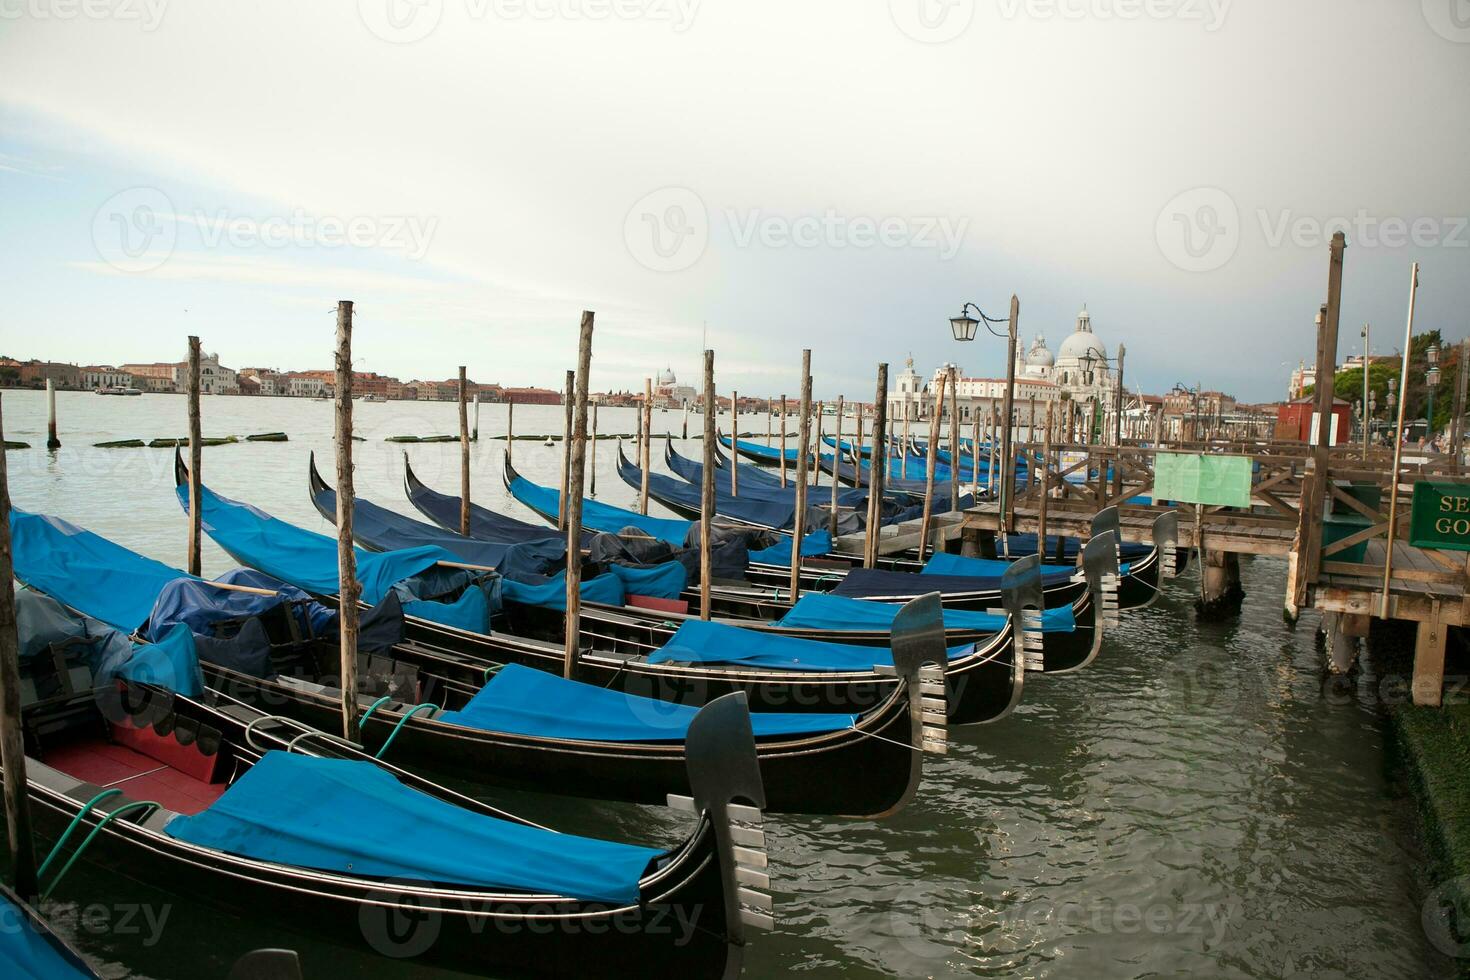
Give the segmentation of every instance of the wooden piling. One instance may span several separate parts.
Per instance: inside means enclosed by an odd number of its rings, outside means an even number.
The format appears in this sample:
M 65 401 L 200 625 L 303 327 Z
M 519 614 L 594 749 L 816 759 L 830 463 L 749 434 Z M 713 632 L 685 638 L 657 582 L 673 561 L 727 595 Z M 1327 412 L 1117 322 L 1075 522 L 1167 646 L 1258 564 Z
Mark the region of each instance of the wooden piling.
M 732 390 L 732 438 L 738 439 L 739 435 L 738 410 L 738 390 Z M 738 476 L 738 456 L 731 459 L 730 474 L 730 484 L 732 497 L 738 497 L 739 493 Z
M 1466 407 L 1467 383 L 1470 379 L 1470 339 L 1461 341 L 1458 361 L 1456 391 L 1454 400 L 1450 444 L 1450 450 L 1454 455 L 1454 464 L 1457 472 L 1461 471 L 1462 445 L 1464 434 L 1463 418 Z
M 339 645 L 341 680 L 341 706 L 343 718 L 343 737 L 356 744 L 361 741 L 357 699 L 357 642 L 362 588 L 357 579 L 353 532 L 355 494 L 352 461 L 352 369 L 351 342 L 353 302 L 343 299 L 338 305 L 335 362 L 335 401 L 337 486 L 336 491 L 336 523 L 338 535 L 339 606 Z
M 473 398 L 474 417 L 473 420 L 473 428 L 471 437 L 471 441 L 478 442 L 479 436 L 479 430 L 481 395 L 478 385 Z
M 834 450 L 834 471 L 831 483 L 831 512 L 829 524 L 829 533 L 835 538 L 838 533 L 838 507 L 841 482 L 840 478 L 842 449 L 842 427 L 844 407 L 844 396 L 839 395 L 837 401 L 836 432 L 835 436 L 836 446 Z
M 187 380 L 187 404 L 189 437 L 188 518 L 187 558 L 186 569 L 191 576 L 200 577 L 202 566 L 201 497 L 202 465 L 201 403 L 201 346 L 199 337 L 190 335 L 188 339 L 187 354 L 188 371 Z
M 596 481 L 597 477 L 596 460 L 599 402 L 594 402 L 592 406 L 591 425 L 591 432 L 588 467 L 589 471 L 589 496 L 596 498 Z
M 700 563 L 700 618 L 707 622 L 711 617 L 711 589 L 713 536 L 712 527 L 715 514 L 715 416 L 712 410 L 715 403 L 714 370 L 714 351 L 706 349 L 704 353 L 704 411 L 703 467 L 701 486 Z M 736 456 L 733 449 L 736 444 L 732 435 L 731 465 L 735 465 Z
M 1019 314 L 1019 300 L 1015 294 L 1011 296 L 1008 324 L 1007 376 L 1004 398 L 1001 456 L 1002 485 L 1000 510 L 1005 529 L 1009 531 L 1013 529 L 1014 517 L 1014 479 L 1015 467 L 1012 432 L 1015 386 L 1015 369 Z
M 470 535 L 471 515 L 470 450 L 470 439 L 467 408 L 467 383 L 466 366 L 460 365 L 458 369 L 458 401 L 461 453 L 461 487 L 460 534 L 466 537 Z
M 640 452 L 639 463 L 641 470 L 639 497 L 639 513 L 647 516 L 649 499 L 650 463 L 652 378 L 645 378 L 645 397 L 640 412 Z
M 53 379 L 48 377 L 46 381 L 46 389 L 48 408 L 48 429 L 47 450 L 53 450 L 58 449 L 62 446 L 58 436 L 56 401 L 56 393 Z
M 823 403 L 819 401 L 815 406 L 815 419 L 816 425 L 815 436 L 811 448 L 813 458 L 810 468 L 812 475 L 812 485 L 814 489 L 820 486 L 821 467 L 817 464 L 821 453 L 823 425 Z
M 1046 424 L 1043 434 L 1041 461 L 1041 470 L 1039 474 L 1039 495 L 1037 526 L 1037 553 L 1045 556 L 1047 535 L 1046 530 L 1048 509 L 1051 448 L 1051 435 L 1053 403 L 1048 400 Z M 1036 463 L 1033 459 L 1030 468 L 1034 473 Z
M 570 440 L 569 477 L 570 492 L 566 500 L 566 603 L 564 649 L 564 677 L 570 679 L 574 676 L 579 652 L 582 568 L 580 559 L 581 549 L 585 456 L 588 426 L 587 411 L 591 350 L 595 313 L 584 309 L 581 315 L 577 364 L 573 399 L 575 418 Z
M 804 537 L 807 500 L 807 472 L 810 449 L 812 393 L 810 369 L 810 349 L 804 349 L 802 355 L 801 392 L 799 434 L 798 438 L 799 450 L 796 466 L 796 486 L 790 571 L 790 600 L 794 603 L 800 595 L 801 545 Z
M 774 408 L 773 399 L 768 399 L 766 445 L 769 449 L 773 444 L 773 422 Z
M 888 364 L 883 362 L 878 364 L 874 409 L 874 419 L 870 460 L 868 509 L 864 543 L 864 568 L 874 568 L 878 551 L 881 504 L 888 468 L 887 444 L 888 438 L 888 420 L 887 416 L 888 398 Z M 859 453 L 858 464 L 860 473 L 861 458 Z
M 19 668 L 19 642 L 15 601 L 7 466 L 4 452 L 0 450 L 0 765 L 3 769 L 5 814 L 13 888 L 23 900 L 34 901 L 39 893 L 30 816 L 25 750 L 22 729 Z M 0 420 L 0 444 L 3 444 L 3 420 Z
M 972 456 L 971 460 L 972 470 L 972 497 L 978 504 L 980 491 L 979 470 L 981 438 L 981 416 L 977 403 L 972 412 Z
M 963 457 L 959 434 L 960 430 L 959 407 L 957 386 L 958 382 L 958 367 L 951 366 L 949 373 L 950 399 L 951 489 L 951 512 L 958 513 L 960 509 L 960 473 Z
M 514 425 L 513 421 L 514 407 L 514 402 L 511 400 L 507 402 L 507 414 L 506 455 L 507 461 L 511 461 L 513 452 L 514 440 Z
M 1385 561 L 1379 617 L 1388 619 L 1391 581 L 1397 526 L 1399 476 L 1402 459 L 1403 433 L 1407 403 L 1409 399 L 1408 374 L 1415 315 L 1418 283 L 1418 262 L 1411 265 L 1411 281 L 1406 329 L 1400 375 L 1398 412 L 1391 471 L 1389 476 L 1390 496 Z M 1339 232 L 1334 237 L 1334 262 L 1340 270 L 1341 254 L 1336 242 L 1344 236 Z M 1319 442 L 1325 444 L 1328 416 L 1323 414 Z M 1331 388 L 1323 385 L 1328 392 L 1328 405 L 1330 409 Z M 1307 503 L 1304 491 L 1302 506 L 1305 511 Z
M 937 455 L 937 446 L 940 433 L 940 420 L 945 400 L 946 386 L 942 381 L 939 385 L 930 422 L 929 440 L 926 457 L 926 478 L 921 525 L 921 532 L 918 547 L 918 564 L 923 565 L 930 532 L 933 507 L 933 496 Z
M 909 462 L 911 439 L 911 421 L 912 411 L 910 403 L 906 400 L 904 406 L 904 411 L 902 443 L 899 450 L 899 454 L 901 462 L 901 478 L 905 480 L 909 479 Z
M 780 396 L 781 412 L 780 437 L 780 458 L 779 462 L 780 484 L 783 489 L 787 486 L 787 396 L 784 394 Z M 736 455 L 733 448 L 736 444 L 732 436 L 732 457 Z
M 565 377 L 564 396 L 565 409 L 564 418 L 562 464 L 558 510 L 558 530 L 566 531 L 566 512 L 569 489 L 571 436 L 573 421 L 575 394 L 575 370 L 568 370 Z

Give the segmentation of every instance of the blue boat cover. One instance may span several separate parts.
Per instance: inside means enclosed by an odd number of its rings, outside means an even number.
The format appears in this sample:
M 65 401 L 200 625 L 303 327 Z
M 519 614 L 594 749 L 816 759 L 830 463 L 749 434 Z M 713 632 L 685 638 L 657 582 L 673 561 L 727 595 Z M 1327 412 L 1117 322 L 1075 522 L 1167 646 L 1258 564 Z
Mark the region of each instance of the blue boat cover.
M 791 564 L 791 535 L 780 535 L 776 544 L 764 549 L 749 552 L 749 560 L 753 563 L 787 566 Z M 830 533 L 825 529 L 814 532 L 804 537 L 801 553 L 805 558 L 826 555 L 832 551 L 833 543 Z
M 72 647 L 66 654 L 68 659 L 86 664 L 97 687 L 106 686 L 116 677 L 163 687 L 189 697 L 199 697 L 203 690 L 203 680 L 192 633 L 184 625 L 177 625 L 157 643 L 133 643 L 122 631 L 65 607 L 59 599 L 28 588 L 16 594 L 17 627 L 20 657 L 25 660 L 50 648 L 52 644 L 73 639 L 86 640 L 85 644 Z
M 911 597 L 936 591 L 945 596 L 979 592 L 1000 592 L 1001 576 L 976 577 L 972 576 L 948 576 L 876 569 L 854 568 L 847 573 L 833 590 L 834 594 L 856 598 Z M 1073 571 L 1069 568 L 1066 573 L 1043 573 L 1042 581 L 1044 588 L 1070 582 Z
M 502 594 L 505 601 L 557 610 L 566 611 L 566 574 L 564 570 L 553 576 L 544 577 L 541 581 L 515 581 L 507 579 L 502 584 Z M 606 574 L 582 580 L 580 592 L 584 601 L 616 606 L 624 606 L 626 597 L 622 580 L 614 574 Z
M 720 623 L 688 619 L 671 639 L 648 657 L 649 662 L 704 663 L 730 664 L 763 669 L 842 672 L 847 671 L 869 671 L 876 665 L 893 665 L 891 650 L 885 648 L 808 640 L 741 628 Z M 951 660 L 968 655 L 975 648 L 973 643 L 949 648 L 948 655 Z
M 688 584 L 688 571 L 684 565 L 675 560 L 659 564 L 639 566 L 614 562 L 607 565 L 608 573 L 621 580 L 625 594 L 665 599 L 678 599 Z
M 794 514 L 796 489 L 794 485 L 780 486 L 778 476 L 769 482 L 765 479 L 746 481 L 746 471 L 751 470 L 765 475 L 769 472 L 751 464 L 741 463 L 741 479 L 738 498 L 730 492 L 728 470 L 715 476 L 715 487 L 717 512 L 728 501 L 760 500 L 764 502 L 790 505 Z M 692 489 L 695 493 L 696 506 L 703 475 L 703 463 L 680 457 L 670 446 L 665 458 L 680 479 L 676 481 L 660 474 L 650 474 L 651 491 L 657 481 L 666 481 L 675 486 Z M 840 506 L 849 508 L 866 507 L 868 495 L 864 489 L 842 488 L 839 492 L 838 502 Z M 830 488 L 821 494 L 821 500 L 829 500 Z M 630 467 L 632 472 L 641 474 L 641 470 L 635 465 Z M 814 491 L 812 497 L 818 496 Z
M 503 544 L 523 543 L 543 540 L 549 536 L 564 537 L 554 530 L 542 525 L 529 523 L 488 509 L 472 501 L 470 507 L 470 537 L 480 541 Z M 422 484 L 410 470 L 405 475 L 405 488 L 410 501 L 418 510 L 442 528 L 456 533 L 460 527 L 461 501 L 459 497 L 440 493 Z M 586 547 L 592 533 L 584 529 L 582 545 Z M 585 529 L 593 527 L 584 520 Z M 550 513 L 554 515 L 557 511 L 554 506 Z
M 749 486 L 781 489 L 780 474 L 755 464 L 737 460 L 740 486 L 744 488 Z M 670 469 L 680 478 L 692 484 L 699 484 L 702 479 L 703 462 L 680 455 L 668 442 L 665 457 Z M 728 484 L 730 462 L 719 453 L 715 466 L 718 472 L 717 479 L 723 478 Z
M 70 950 L 40 931 L 24 910 L 0 893 L 0 975 L 17 980 L 66 980 L 70 978 L 96 978 L 96 974 Z
M 219 576 L 216 581 L 253 588 L 274 590 L 277 595 L 269 596 L 217 588 L 179 572 L 179 577 L 165 584 L 158 594 L 149 616 L 145 635 L 156 642 L 176 625 L 184 624 L 195 634 L 211 636 L 213 624 L 228 620 L 239 620 L 262 615 L 284 602 L 301 603 L 292 606 L 291 614 L 297 621 L 304 635 L 330 635 L 336 631 L 337 614 L 334 610 L 312 601 L 306 592 L 254 569 L 236 569 Z
M 540 538 L 494 542 L 465 537 L 457 533 L 398 513 L 359 497 L 354 502 L 353 532 L 356 543 L 372 550 L 381 552 L 403 550 L 429 545 L 439 547 L 457 556 L 460 561 L 492 568 L 506 575 L 521 573 L 546 574 L 565 562 L 565 536 L 544 527 Z M 313 494 L 313 500 L 318 510 L 327 520 L 335 522 L 336 495 L 334 488 L 318 488 Z
M 607 742 L 682 742 L 698 708 L 567 680 L 543 671 L 508 663 L 458 712 L 443 712 L 436 720 L 488 731 L 549 738 Z M 851 728 L 858 718 L 851 714 L 753 712 L 750 717 L 755 737 L 815 734 Z
M 826 629 L 836 631 L 888 631 L 902 606 L 897 603 L 878 602 L 835 595 L 809 592 L 802 595 L 789 612 L 774 623 L 779 626 Z M 946 629 L 975 630 L 988 633 L 999 632 L 1005 625 L 1006 615 L 1002 613 L 944 609 L 943 619 Z M 1073 632 L 1077 626 L 1071 605 L 1065 605 L 1043 612 L 1043 632 Z
M 406 879 L 454 885 L 555 894 L 592 902 L 629 903 L 638 901 L 640 879 L 660 850 L 563 834 L 476 813 L 403 785 L 393 775 L 368 761 L 318 758 L 270 750 L 213 804 L 195 816 L 173 816 L 163 830 L 175 839 L 251 859 L 360 877 Z M 350 832 L 344 833 L 344 817 L 350 820 Z
M 998 577 L 1004 574 L 1013 563 L 1004 559 L 987 559 L 963 556 L 940 552 L 932 555 L 923 568 L 920 574 L 967 577 Z M 1077 571 L 1076 566 L 1049 564 L 1044 564 L 1040 566 L 1043 575 L 1063 573 L 1069 576 Z
M 156 598 L 168 583 L 185 576 L 184 572 L 140 555 L 59 518 L 13 510 L 10 517 L 15 578 L 92 617 L 129 634 L 141 627 L 150 615 Z
M 453 603 L 430 600 L 415 599 L 402 602 L 403 615 L 419 618 L 454 628 L 481 634 L 490 634 L 491 604 L 484 589 L 472 584 Z
M 615 534 L 627 527 L 635 527 L 650 536 L 677 547 L 684 547 L 692 522 L 686 520 L 652 517 L 590 499 L 583 499 L 583 526 L 598 532 Z M 510 493 L 519 501 L 537 513 L 555 515 L 559 510 L 559 491 L 538 485 L 518 475 L 509 484 Z

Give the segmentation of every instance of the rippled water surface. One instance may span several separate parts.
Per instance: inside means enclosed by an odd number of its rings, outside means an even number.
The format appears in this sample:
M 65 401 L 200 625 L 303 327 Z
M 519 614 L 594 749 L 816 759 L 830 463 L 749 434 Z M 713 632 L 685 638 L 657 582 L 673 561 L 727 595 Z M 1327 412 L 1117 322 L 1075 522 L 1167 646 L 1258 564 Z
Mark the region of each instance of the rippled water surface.
M 1308 617 L 1293 631 L 1280 618 L 1284 562 L 1243 561 L 1246 604 L 1240 619 L 1222 624 L 1197 624 L 1191 605 L 1194 575 L 1170 584 L 1155 607 L 1127 614 L 1093 665 L 1073 677 L 1030 677 L 1016 714 L 994 726 L 952 730 L 950 755 L 928 760 L 920 795 L 903 814 L 882 823 L 775 817 L 767 822 L 779 929 L 755 939 L 746 975 L 1119 978 L 1166 976 L 1408 978 L 1453 976 L 1453 963 L 1432 950 L 1421 928 L 1411 813 L 1386 776 L 1382 725 L 1372 706 L 1324 696 Z M 60 515 L 162 560 L 183 562 L 186 524 L 171 492 L 171 450 L 92 450 L 98 440 L 179 435 L 186 430 L 181 396 L 108 397 L 60 393 L 62 450 L 8 453 L 14 505 Z M 344 975 L 422 976 L 422 969 L 313 942 L 309 934 L 219 915 L 186 898 L 78 868 L 52 907 L 64 931 L 116 976 L 221 977 L 235 956 L 259 946 L 286 945 L 302 950 L 308 977 Z M 205 436 L 285 430 L 291 442 L 206 448 L 203 477 L 211 487 L 308 527 L 328 531 L 306 494 L 307 453 L 316 449 L 330 473 L 332 406 L 322 401 L 212 397 L 204 400 Z M 453 404 L 359 404 L 358 494 L 406 513 L 400 449 L 386 435 L 457 433 Z M 667 810 L 485 793 L 559 829 L 646 842 L 670 841 L 683 824 Z M 531 520 L 501 487 L 500 441 L 482 441 L 472 449 L 475 499 Z M 2 396 L 6 437 L 45 445 L 44 395 L 9 391 Z M 416 472 L 430 485 L 458 492 L 458 446 L 406 446 Z M 557 480 L 560 450 L 519 441 L 516 468 L 542 483 Z M 616 477 L 612 442 L 597 451 L 598 499 L 628 505 L 635 495 Z M 517 433 L 561 432 L 561 408 L 517 406 Z M 505 406 L 481 407 L 482 438 L 504 432 Z M 602 432 L 632 432 L 633 410 L 601 412 Z M 655 412 L 655 430 L 679 433 L 683 415 Z M 206 542 L 206 573 L 223 572 L 229 559 Z M 765 432 L 763 418 L 741 418 L 743 430 Z

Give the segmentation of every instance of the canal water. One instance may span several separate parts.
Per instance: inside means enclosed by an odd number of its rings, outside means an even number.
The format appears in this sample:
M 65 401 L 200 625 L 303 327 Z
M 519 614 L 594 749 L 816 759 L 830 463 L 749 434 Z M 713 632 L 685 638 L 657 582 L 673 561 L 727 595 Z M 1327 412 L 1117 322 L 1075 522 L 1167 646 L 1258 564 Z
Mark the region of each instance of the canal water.
M 772 816 L 767 825 L 778 928 L 757 936 L 747 961 L 747 976 L 1134 978 L 1174 976 L 1249 978 L 1427 978 L 1455 976 L 1455 963 L 1431 946 L 1420 924 L 1421 883 L 1412 812 L 1385 759 L 1384 728 L 1366 676 L 1346 694 L 1323 687 L 1310 616 L 1291 630 L 1280 615 L 1285 563 L 1260 559 L 1243 562 L 1244 613 L 1225 624 L 1198 624 L 1192 608 L 1195 575 L 1170 583 L 1154 607 L 1125 615 L 1095 663 L 1074 677 L 1028 677 L 1023 702 L 1011 718 L 991 726 L 952 730 L 948 757 L 926 757 L 925 783 L 908 810 L 883 823 Z M 186 524 L 172 493 L 171 450 L 94 450 L 94 441 L 181 435 L 186 429 L 183 397 L 58 395 L 63 449 L 46 452 L 44 395 L 4 392 L 5 437 L 33 445 L 7 454 L 14 505 L 64 517 L 164 561 L 183 563 Z M 78 867 L 48 907 L 66 933 L 111 977 L 219 977 L 243 951 L 285 945 L 301 951 L 307 976 L 441 976 L 417 966 L 313 941 L 309 921 L 294 929 L 216 912 L 199 900 Z M 330 473 L 332 405 L 290 399 L 207 397 L 203 407 L 205 436 L 286 431 L 291 441 L 206 448 L 203 475 L 208 486 L 307 527 L 330 532 L 306 496 L 307 454 L 314 449 Z M 359 404 L 357 490 L 365 498 L 413 515 L 402 493 L 402 451 L 427 484 L 458 492 L 457 445 L 398 446 L 385 437 L 457 433 L 453 404 Z M 645 843 L 668 842 L 682 833 L 683 818 L 665 810 L 480 790 L 481 794 L 559 829 Z M 485 405 L 473 454 L 475 500 L 531 520 L 500 483 L 505 407 Z M 516 468 L 544 484 L 557 481 L 560 450 L 521 440 L 515 444 Z M 617 479 L 612 441 L 597 447 L 597 498 L 628 506 L 635 494 Z M 560 433 L 561 408 L 517 406 L 517 433 Z M 602 411 L 601 432 L 633 432 L 633 410 Z M 655 412 L 655 431 L 679 433 L 683 414 Z M 205 573 L 225 571 L 229 559 L 206 541 Z M 765 417 L 741 418 L 742 430 L 765 432 Z

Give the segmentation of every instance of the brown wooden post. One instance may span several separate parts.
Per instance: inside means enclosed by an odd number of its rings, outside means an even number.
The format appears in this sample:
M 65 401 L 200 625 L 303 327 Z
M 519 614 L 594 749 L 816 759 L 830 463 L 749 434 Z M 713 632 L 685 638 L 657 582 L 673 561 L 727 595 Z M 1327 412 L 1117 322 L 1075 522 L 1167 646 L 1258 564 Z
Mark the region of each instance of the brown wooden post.
M 565 531 L 567 502 L 569 491 L 571 438 L 575 396 L 575 370 L 568 370 L 565 377 L 564 398 L 565 409 L 564 416 L 562 463 L 559 499 L 558 504 L 558 530 Z
M 595 313 L 584 309 L 581 316 L 574 396 L 574 424 L 570 442 L 569 477 L 570 494 L 566 502 L 566 602 L 564 648 L 564 677 L 570 680 L 574 675 L 579 653 L 582 568 L 580 559 L 581 549 L 585 454 L 588 425 L 587 411 L 591 350 Z
M 766 445 L 769 449 L 773 444 L 773 422 L 774 408 L 773 399 L 768 397 L 767 424 L 767 438 Z
M 1336 358 L 1341 300 L 1345 235 L 1339 232 L 1334 234 L 1330 248 L 1329 278 L 1327 302 L 1323 309 L 1324 325 L 1319 337 L 1317 384 L 1315 394 L 1315 408 L 1319 420 L 1317 444 L 1312 451 L 1312 472 L 1309 481 L 1304 482 L 1300 506 L 1309 521 L 1301 540 L 1306 547 L 1304 585 L 1316 581 L 1321 565 L 1321 522 L 1330 479 L 1328 472 Z
M 951 486 L 951 512 L 958 513 L 960 509 L 959 503 L 960 493 L 960 470 L 962 465 L 963 455 L 959 437 L 960 427 L 958 393 L 958 367 L 951 366 L 949 372 L 950 410 Z
M 25 750 L 21 722 L 19 663 L 19 643 L 15 602 L 7 467 L 4 450 L 0 450 L 0 765 L 3 769 L 5 813 L 12 880 L 15 890 L 24 901 L 33 901 L 39 896 L 29 805 Z M 0 443 L 3 443 L 3 422 L 0 422 Z
M 1012 432 L 1015 390 L 1015 368 L 1019 313 L 1019 299 L 1013 294 L 1010 301 L 1008 325 L 1007 378 L 1003 409 L 1004 425 L 1002 432 L 1001 462 L 1002 480 L 1002 502 L 1001 509 L 1005 530 L 1013 530 L 1014 506 L 1014 483 L 1015 467 Z
M 904 405 L 904 422 L 902 440 L 902 444 L 899 449 L 899 457 L 901 461 L 901 479 L 908 480 L 909 461 L 911 438 L 911 417 L 912 413 L 911 404 L 906 398 Z
M 470 533 L 471 513 L 470 452 L 470 438 L 468 420 L 467 383 L 466 366 L 462 365 L 458 369 L 458 400 L 461 452 L 461 488 L 460 533 L 467 538 Z
M 1436 600 L 1432 606 L 1432 619 L 1418 623 L 1417 627 L 1411 691 L 1413 705 L 1438 707 L 1442 705 L 1447 626 L 1440 618 L 1440 604 Z
M 779 464 L 780 484 L 783 489 L 787 486 L 787 397 L 784 393 L 780 398 L 781 413 L 780 436 L 780 459 Z M 734 456 L 733 447 L 737 444 L 732 440 L 732 456 Z
M 202 474 L 201 373 L 201 346 L 198 336 L 188 336 L 188 376 L 187 380 L 190 459 L 188 482 L 189 523 L 188 532 L 187 571 L 196 578 L 202 574 L 201 491 Z
M 980 448 L 981 444 L 981 415 L 977 399 L 975 399 L 972 411 L 972 452 L 971 456 L 972 472 L 972 496 L 978 504 L 980 483 L 979 476 Z
M 714 365 L 714 351 L 706 349 L 704 353 L 704 439 L 703 468 L 701 484 L 700 569 L 700 618 L 706 621 L 711 619 L 712 526 L 715 515 L 715 486 L 714 481 L 716 428 L 713 408 L 715 404 Z M 731 466 L 737 458 L 733 448 L 737 443 L 732 435 Z M 783 444 L 784 440 L 784 399 L 783 395 Z
M 474 419 L 471 440 L 478 443 L 479 435 L 479 424 L 481 397 L 481 393 L 477 385 L 473 400 L 474 408 Z
M 844 408 L 844 396 L 839 395 L 837 402 L 837 413 L 835 427 L 836 431 L 835 438 L 837 444 L 834 450 L 834 471 L 831 483 L 831 499 L 830 534 L 835 538 L 837 534 L 839 494 L 841 484 L 840 475 L 841 469 L 843 418 Z M 818 450 L 819 456 L 821 451 L 819 445 Z
M 730 468 L 730 483 L 732 497 L 738 497 L 739 493 L 738 476 L 738 458 L 732 458 Z M 732 429 L 734 434 L 731 438 L 738 438 L 739 433 L 738 414 L 738 390 L 732 390 Z
M 856 430 L 854 454 L 855 458 L 854 467 L 854 487 L 862 486 L 861 469 L 862 451 L 865 440 L 865 434 L 864 405 L 858 404 L 856 412 Z M 875 457 L 871 454 L 870 459 Z
M 1470 379 L 1470 339 L 1461 341 L 1458 361 L 1456 391 L 1453 406 L 1453 414 L 1450 445 L 1455 456 L 1456 473 L 1460 472 L 1464 429 L 1463 420 L 1466 407 L 1467 383 Z
M 940 433 L 940 419 L 945 401 L 946 386 L 942 381 L 939 385 L 930 422 L 929 438 L 926 457 L 926 478 L 924 499 L 922 513 L 920 541 L 918 545 L 918 563 L 923 565 L 929 536 L 933 506 L 933 495 L 937 457 L 937 445 Z
M 589 474 L 589 496 L 596 498 L 596 482 L 597 478 L 596 463 L 596 455 L 598 436 L 598 410 L 601 402 L 592 402 L 592 408 L 588 466 Z
M 652 378 L 645 378 L 645 396 L 640 413 L 640 424 L 639 463 L 641 470 L 639 498 L 639 513 L 646 515 L 648 510 L 651 453 L 650 449 L 651 437 L 651 414 Z
M 1117 373 L 1115 381 L 1113 442 L 1115 447 L 1113 488 L 1115 496 L 1121 495 L 1123 483 L 1122 460 L 1124 389 L 1123 384 L 1124 372 L 1125 347 L 1121 342 L 1118 347 L 1117 360 Z
M 1051 435 L 1053 402 L 1048 401 L 1046 424 L 1044 431 L 1041 458 L 1041 470 L 1039 474 L 1039 488 L 1040 496 L 1038 506 L 1037 529 L 1037 553 L 1044 556 L 1046 552 L 1048 503 L 1050 486 Z
M 811 402 L 810 349 L 803 349 L 802 363 L 799 435 L 798 434 L 799 452 L 797 460 L 795 502 L 789 583 L 790 587 L 790 598 L 793 603 L 800 597 L 801 545 L 804 538 L 808 487 L 807 478 L 811 430 Z
M 887 401 L 888 365 L 885 361 L 878 365 L 875 401 L 875 415 L 872 433 L 873 446 L 870 457 L 868 512 L 864 546 L 864 567 L 871 568 L 875 566 L 879 540 L 879 517 L 883 492 L 888 470 L 888 453 L 887 449 L 888 431 Z
M 338 534 L 339 607 L 339 646 L 341 681 L 341 706 L 343 717 L 343 737 L 356 744 L 361 741 L 357 699 L 357 643 L 362 589 L 357 579 L 353 532 L 355 496 L 352 455 L 352 435 L 353 381 L 351 347 L 353 301 L 343 300 L 338 304 L 335 359 L 336 483 L 336 522 Z
M 506 442 L 507 440 L 506 453 L 507 461 L 511 461 L 514 442 L 514 425 L 513 421 L 514 407 L 514 403 L 512 399 L 507 402 L 507 425 Z
M 1391 471 L 1389 475 L 1390 490 L 1389 519 L 1388 523 L 1380 617 L 1388 619 L 1390 590 L 1396 534 L 1399 476 L 1402 458 L 1403 433 L 1408 396 L 1408 372 L 1415 316 L 1418 281 L 1418 262 L 1411 265 L 1411 286 L 1400 376 L 1400 392 Z M 1339 232 L 1334 239 L 1334 245 L 1343 234 Z M 1335 249 L 1334 256 L 1341 256 Z M 1305 496 L 1302 504 L 1305 510 Z
M 815 406 L 816 433 L 811 448 L 813 458 L 810 468 L 813 478 L 812 484 L 813 488 L 819 487 L 821 470 L 819 463 L 822 444 L 823 416 L 823 403 L 819 401 Z

